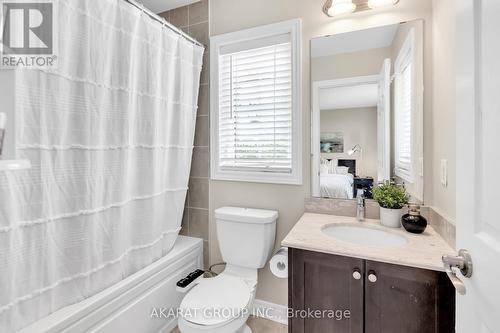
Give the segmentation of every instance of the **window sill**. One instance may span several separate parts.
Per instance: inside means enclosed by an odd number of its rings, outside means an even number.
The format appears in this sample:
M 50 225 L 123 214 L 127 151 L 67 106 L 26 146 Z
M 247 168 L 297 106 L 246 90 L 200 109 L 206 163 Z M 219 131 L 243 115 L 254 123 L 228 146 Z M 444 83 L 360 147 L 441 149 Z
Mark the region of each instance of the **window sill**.
M 257 183 L 268 184 L 289 185 L 293 185 L 298 186 L 303 185 L 302 179 L 301 175 L 289 174 L 270 173 L 242 172 L 225 172 L 214 172 L 211 176 L 211 180 L 218 181 L 231 181 L 236 182 Z

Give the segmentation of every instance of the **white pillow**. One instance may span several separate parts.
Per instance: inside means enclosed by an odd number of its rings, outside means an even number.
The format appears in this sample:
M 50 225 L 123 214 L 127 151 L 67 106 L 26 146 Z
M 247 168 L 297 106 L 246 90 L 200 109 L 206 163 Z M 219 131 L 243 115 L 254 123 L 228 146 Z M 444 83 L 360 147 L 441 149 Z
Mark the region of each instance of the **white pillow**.
M 335 163 L 332 159 L 330 162 L 329 160 L 329 173 L 331 174 L 335 174 L 336 172 L 336 168 Z
M 336 173 L 338 174 L 347 175 L 349 170 L 349 168 L 345 166 L 337 166 L 336 169 Z
M 321 164 L 320 167 L 320 174 L 328 174 L 329 172 L 329 166 L 326 164 Z

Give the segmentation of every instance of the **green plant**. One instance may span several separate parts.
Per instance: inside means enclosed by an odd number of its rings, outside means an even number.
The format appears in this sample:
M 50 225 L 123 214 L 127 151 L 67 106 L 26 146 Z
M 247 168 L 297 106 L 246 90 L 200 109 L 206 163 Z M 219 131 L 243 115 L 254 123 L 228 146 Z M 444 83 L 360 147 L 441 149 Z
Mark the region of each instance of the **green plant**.
M 391 209 L 400 209 L 404 207 L 408 202 L 409 198 L 404 187 L 403 186 L 390 184 L 387 183 L 373 188 L 372 192 L 374 200 L 378 202 L 381 207 Z

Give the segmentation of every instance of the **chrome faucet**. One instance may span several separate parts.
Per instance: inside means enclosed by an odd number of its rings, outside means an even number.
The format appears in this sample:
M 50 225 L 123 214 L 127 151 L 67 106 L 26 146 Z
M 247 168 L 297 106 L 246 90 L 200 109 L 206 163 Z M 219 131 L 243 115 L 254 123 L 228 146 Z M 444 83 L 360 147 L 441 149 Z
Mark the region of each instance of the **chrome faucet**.
M 357 203 L 356 205 L 357 219 L 359 222 L 363 222 L 365 219 L 365 210 L 366 208 L 364 194 L 364 190 L 362 189 L 358 189 L 357 194 Z

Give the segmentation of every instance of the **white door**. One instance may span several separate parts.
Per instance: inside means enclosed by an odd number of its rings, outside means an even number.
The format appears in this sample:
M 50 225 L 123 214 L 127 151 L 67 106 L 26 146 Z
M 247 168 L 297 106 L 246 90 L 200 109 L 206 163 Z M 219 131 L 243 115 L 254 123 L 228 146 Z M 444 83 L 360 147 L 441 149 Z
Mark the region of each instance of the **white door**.
M 462 333 L 480 332 L 485 333 L 493 333 L 500 332 L 500 213 L 499 209 L 500 195 L 500 21 L 500 0 L 457 0 L 457 126 L 456 130 L 457 142 L 457 249 L 465 249 L 469 251 L 473 264 L 473 273 L 469 279 L 457 274 L 466 285 L 466 295 L 457 295 L 457 332 Z
M 377 146 L 378 152 L 378 182 L 382 182 L 390 179 L 390 121 L 391 99 L 390 89 L 391 81 L 390 72 L 391 74 L 391 59 L 385 59 L 379 76 L 379 91 L 377 111 L 377 130 L 378 142 Z

